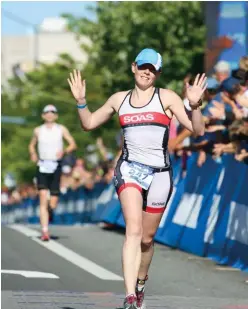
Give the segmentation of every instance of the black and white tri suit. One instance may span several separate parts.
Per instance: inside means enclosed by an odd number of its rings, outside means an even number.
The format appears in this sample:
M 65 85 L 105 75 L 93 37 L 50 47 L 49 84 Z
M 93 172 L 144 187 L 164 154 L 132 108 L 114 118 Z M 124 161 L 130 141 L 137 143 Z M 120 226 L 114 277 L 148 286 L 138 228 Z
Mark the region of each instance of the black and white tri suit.
M 118 111 L 120 124 L 123 130 L 124 142 L 122 153 L 115 170 L 114 182 L 118 195 L 127 187 L 135 187 L 142 193 L 143 199 L 143 210 L 152 213 L 162 213 L 165 209 L 171 195 L 173 186 L 172 179 L 172 172 L 170 159 L 167 147 L 168 146 L 170 118 L 166 115 L 161 102 L 159 94 L 159 89 L 155 88 L 152 98 L 145 106 L 139 107 L 132 106 L 131 102 L 132 90 L 127 94 Z

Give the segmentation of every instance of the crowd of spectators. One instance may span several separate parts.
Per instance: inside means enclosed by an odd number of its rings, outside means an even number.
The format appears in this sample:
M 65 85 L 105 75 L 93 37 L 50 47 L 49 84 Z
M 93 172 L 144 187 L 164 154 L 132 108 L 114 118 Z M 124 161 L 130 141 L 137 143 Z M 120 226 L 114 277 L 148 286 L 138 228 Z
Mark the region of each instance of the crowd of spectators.
M 194 152 L 198 153 L 197 165 L 200 167 L 205 163 L 208 154 L 219 163 L 221 156 L 226 153 L 233 154 L 236 160 L 248 164 L 248 56 L 244 56 L 240 60 L 238 69 L 231 71 L 229 64 L 224 61 L 219 61 L 214 68 L 214 74 L 208 77 L 208 85 L 202 103 L 201 107 L 206 127 L 204 136 L 195 136 L 188 130 L 182 127 L 175 118 L 172 118 L 170 131 L 169 148 L 170 153 L 177 157 L 182 157 L 182 170 L 186 171 L 188 157 Z M 118 134 L 117 143 L 119 150 L 115 158 L 107 149 L 101 137 L 98 138 L 95 145 L 89 145 L 94 154 L 85 158 L 76 158 L 73 154 L 65 156 L 62 162 L 62 174 L 60 188 L 62 194 L 64 194 L 70 189 L 75 190 L 81 186 L 91 190 L 95 184 L 101 182 L 109 184 L 112 180 L 115 166 L 121 152 L 122 144 L 122 137 Z M 36 181 L 34 177 L 33 184 L 25 184 L 11 188 L 3 187 L 1 195 L 2 205 L 10 205 L 19 203 L 24 199 L 28 197 L 33 198 L 37 197 Z M 186 82 L 192 83 L 194 76 L 187 75 L 184 80 L 184 86 L 181 95 L 187 112 L 190 118 L 190 106 L 185 96 Z M 93 161 L 93 167 L 89 168 L 89 161 Z
M 236 160 L 248 164 L 248 56 L 245 56 L 240 59 L 238 69 L 231 71 L 229 63 L 224 61 L 219 61 L 214 68 L 214 74 L 208 77 L 208 85 L 203 99 L 201 108 L 205 123 L 206 128 L 204 136 L 196 137 L 189 131 L 181 127 L 175 119 L 172 120 L 169 145 L 170 152 L 183 157 L 183 168 L 185 169 L 187 165 L 187 158 L 194 152 L 198 152 L 198 157 L 197 164 L 200 168 L 204 163 L 208 155 L 218 162 L 221 162 L 221 158 L 223 154 L 228 153 L 233 154 Z M 189 103 L 184 95 L 185 92 L 186 82 L 192 83 L 195 77 L 188 75 L 184 81 L 184 88 L 182 94 L 185 106 L 190 118 L 190 110 Z
M 107 184 L 111 182 L 113 177 L 115 164 L 118 159 L 120 152 L 119 152 L 115 159 L 112 154 L 107 149 L 103 142 L 102 138 L 100 137 L 96 140 L 96 144 L 94 150 L 99 154 L 96 159 L 94 163 L 93 167 L 89 168 L 87 160 L 80 158 L 74 158 L 71 163 L 66 161 L 66 157 L 62 167 L 61 188 L 61 192 L 65 194 L 69 187 L 74 190 L 81 186 L 83 186 L 89 190 L 93 189 L 95 184 L 101 182 Z

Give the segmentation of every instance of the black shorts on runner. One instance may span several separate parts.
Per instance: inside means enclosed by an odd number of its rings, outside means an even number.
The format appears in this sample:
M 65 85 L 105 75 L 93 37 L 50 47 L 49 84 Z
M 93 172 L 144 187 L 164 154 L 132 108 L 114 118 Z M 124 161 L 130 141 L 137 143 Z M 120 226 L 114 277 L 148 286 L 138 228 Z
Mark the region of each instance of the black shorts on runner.
M 131 179 L 123 179 L 123 174 L 126 167 L 126 161 L 120 158 L 116 166 L 114 176 L 114 183 L 118 196 L 125 188 L 129 187 L 133 187 L 140 191 L 142 195 L 143 199 L 143 211 L 150 213 L 163 213 L 168 203 L 172 193 L 173 188 L 172 167 L 164 168 L 151 168 L 153 171 L 153 178 L 147 190 L 143 188 L 136 182 Z
M 50 194 L 54 196 L 58 196 L 60 193 L 60 185 L 61 169 L 61 165 L 60 162 L 57 168 L 54 173 L 41 173 L 39 170 L 39 165 L 37 168 L 37 184 L 38 190 L 42 190 L 46 189 L 50 190 Z

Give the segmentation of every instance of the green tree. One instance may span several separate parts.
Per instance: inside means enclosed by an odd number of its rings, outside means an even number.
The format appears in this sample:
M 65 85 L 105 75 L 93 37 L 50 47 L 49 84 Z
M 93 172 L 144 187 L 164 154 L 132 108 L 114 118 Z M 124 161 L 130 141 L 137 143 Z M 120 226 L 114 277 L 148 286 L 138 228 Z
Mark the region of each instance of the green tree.
M 133 78 L 130 70 L 130 66 L 139 51 L 146 47 L 151 47 L 159 51 L 162 55 L 164 63 L 162 76 L 158 81 L 158 86 L 164 87 L 168 87 L 180 92 L 183 79 L 188 72 L 194 73 L 203 71 L 203 57 L 205 42 L 205 34 L 204 15 L 201 2 L 177 2 L 129 1 L 117 2 L 101 2 L 94 8 L 96 15 L 96 20 L 94 21 L 84 18 L 77 18 L 70 15 L 65 15 L 69 21 L 69 26 L 71 30 L 78 34 L 78 36 L 83 35 L 89 36 L 93 43 L 91 48 L 86 47 L 90 57 L 88 62 L 93 64 L 95 72 L 100 72 L 104 79 L 104 88 L 107 95 L 120 90 L 129 89 L 133 87 Z
M 59 117 L 58 122 L 67 126 L 74 137 L 78 146 L 77 155 L 84 156 L 87 145 L 95 143 L 96 138 L 99 134 L 103 135 L 104 139 L 110 141 L 110 146 L 115 144 L 114 137 L 116 132 L 112 129 L 110 124 L 100 132 L 86 132 L 82 130 L 78 116 L 75 102 L 71 94 L 67 79 L 70 71 L 75 67 L 79 68 L 80 64 L 76 62 L 67 55 L 61 55 L 60 59 L 53 65 L 41 64 L 39 68 L 29 73 L 22 79 L 15 77 L 9 81 L 8 87 L 3 89 L 2 98 L 2 115 L 25 117 L 26 122 L 24 125 L 10 124 L 2 123 L 2 175 L 4 176 L 7 171 L 14 173 L 19 181 L 31 181 L 35 172 L 35 165 L 29 160 L 28 147 L 34 128 L 42 123 L 41 114 L 43 107 L 48 104 L 54 104 L 59 109 Z M 91 103 L 91 110 L 97 109 L 105 101 L 104 92 L 102 91 L 101 78 L 98 74 L 93 74 L 89 65 L 85 71 L 86 76 L 94 77 L 89 79 L 88 88 L 88 98 Z

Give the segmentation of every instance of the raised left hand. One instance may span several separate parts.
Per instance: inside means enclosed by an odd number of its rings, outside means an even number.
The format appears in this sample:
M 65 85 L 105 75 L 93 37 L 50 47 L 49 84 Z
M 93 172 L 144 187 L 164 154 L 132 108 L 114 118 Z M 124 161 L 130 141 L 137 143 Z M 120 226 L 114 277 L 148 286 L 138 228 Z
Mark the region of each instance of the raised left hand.
M 206 82 L 207 78 L 205 75 L 205 73 L 201 74 L 203 75 L 197 74 L 193 86 L 190 86 L 189 83 L 186 83 L 186 96 L 188 99 L 191 107 L 194 108 L 198 107 L 199 106 L 199 102 L 203 94 L 207 87 L 207 86 Z

